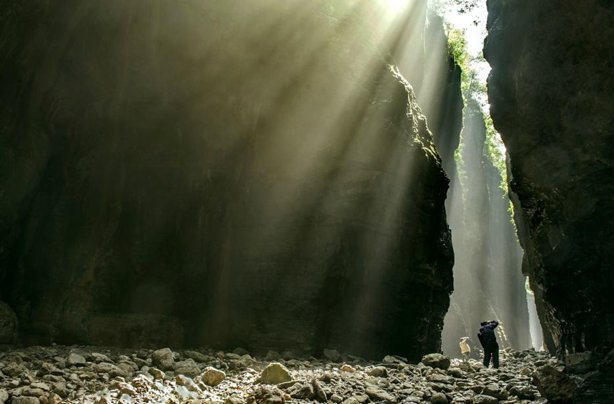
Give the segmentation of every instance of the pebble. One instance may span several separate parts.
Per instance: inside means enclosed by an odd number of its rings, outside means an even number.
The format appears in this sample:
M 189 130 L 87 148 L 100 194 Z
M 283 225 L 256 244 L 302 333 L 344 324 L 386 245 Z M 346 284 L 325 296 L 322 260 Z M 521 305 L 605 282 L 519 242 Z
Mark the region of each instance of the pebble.
M 154 351 L 152 354 L 152 361 L 153 365 L 163 370 L 174 370 L 174 354 L 170 348 L 165 348 Z
M 200 374 L 201 370 L 193 359 L 188 359 L 183 361 L 177 362 L 174 365 L 174 369 L 176 373 L 182 374 L 188 376 L 196 376 Z
M 261 373 L 259 379 L 260 382 L 266 384 L 278 384 L 289 381 L 292 379 L 288 370 L 285 366 L 279 363 L 275 362 L 268 365 Z
M 123 403 L 137 404 L 152 403 L 181 404 L 185 403 L 224 404 L 280 404 L 299 401 L 363 404 L 374 402 L 486 404 L 491 403 L 546 403 L 544 395 L 548 391 L 571 391 L 573 387 L 560 373 L 561 364 L 544 352 L 501 350 L 501 369 L 484 369 L 480 362 L 446 358 L 439 354 L 429 355 L 421 364 L 410 364 L 403 358 L 388 356 L 376 363 L 347 355 L 328 355 L 349 362 L 340 366 L 330 359 L 290 357 L 288 351 L 280 355 L 272 351 L 266 354 L 269 359 L 283 357 L 270 364 L 264 357 L 256 358 L 240 350 L 236 353 L 216 352 L 204 349 L 175 352 L 168 348 L 130 352 L 124 350 L 95 347 L 73 347 L 55 346 L 17 349 L 0 353 L 0 369 L 6 376 L 0 379 L 0 404 Z M 12 377 L 7 374 L 16 368 L 24 371 Z M 543 393 L 533 383 L 534 379 L 540 383 Z M 560 382 L 564 388 L 555 389 Z
M 211 367 L 207 367 L 201 377 L 204 383 L 210 386 L 216 386 L 222 382 L 226 378 L 226 374 L 224 372 Z
M 86 360 L 85 357 L 79 354 L 75 353 L 70 353 L 67 359 L 66 360 L 66 364 L 70 365 L 71 366 L 81 366 L 86 364 Z

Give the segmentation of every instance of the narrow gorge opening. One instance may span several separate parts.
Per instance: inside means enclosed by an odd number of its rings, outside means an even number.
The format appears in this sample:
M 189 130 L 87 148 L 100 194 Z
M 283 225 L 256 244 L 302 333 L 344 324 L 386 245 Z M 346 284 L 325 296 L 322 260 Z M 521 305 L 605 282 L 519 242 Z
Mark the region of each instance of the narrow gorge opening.
M 532 293 L 522 272 L 523 252 L 518 239 L 512 204 L 509 196 L 507 158 L 505 147 L 492 122 L 486 87 L 490 67 L 483 56 L 482 49 L 487 33 L 486 28 L 487 10 L 485 1 L 443 0 L 429 3 L 435 12 L 443 17 L 450 53 L 460 72 L 460 83 L 463 107 L 462 124 L 456 149 L 440 150 L 441 155 L 453 155 L 444 166 L 451 181 L 446 207 L 455 255 L 454 274 L 454 289 L 449 310 L 444 321 L 442 348 L 446 355 L 459 356 L 459 337 L 468 336 L 475 352 L 481 348 L 476 336 L 479 322 L 496 319 L 500 322 L 498 333 L 501 346 L 517 349 L 542 349 L 542 333 Z

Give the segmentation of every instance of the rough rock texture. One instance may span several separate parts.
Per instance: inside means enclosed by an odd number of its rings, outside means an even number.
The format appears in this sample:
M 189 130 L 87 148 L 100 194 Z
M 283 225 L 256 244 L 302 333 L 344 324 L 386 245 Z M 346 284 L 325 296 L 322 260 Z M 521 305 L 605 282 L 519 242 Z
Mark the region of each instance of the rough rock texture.
M 536 371 L 533 377 L 533 384 L 535 384 L 541 395 L 548 399 L 551 403 L 571 403 L 573 399 L 577 385 L 569 376 L 551 366 L 544 366 Z
M 341 364 L 297 356 L 280 360 L 287 369 L 286 382 L 275 385 L 261 383 L 262 372 L 271 364 L 261 358 L 250 356 L 251 362 L 248 368 L 235 353 L 203 350 L 197 363 L 200 369 L 205 371 L 210 366 L 225 370 L 226 378 L 214 386 L 206 385 L 204 373 L 194 376 L 182 374 L 178 369 L 167 372 L 159 379 L 152 375 L 160 371 L 152 367 L 152 351 L 142 349 L 135 351 L 95 347 L 78 348 L 89 360 L 84 366 L 76 367 L 65 364 L 68 346 L 50 347 L 33 347 L 0 354 L 0 370 L 3 371 L 18 362 L 22 365 L 22 373 L 0 378 L 0 399 L 41 401 L 53 404 L 68 403 L 103 403 L 232 404 L 256 404 L 292 402 L 305 403 L 322 402 L 356 404 L 372 402 L 405 403 L 500 403 L 545 404 L 545 400 L 531 383 L 533 373 L 544 366 L 557 367 L 559 363 L 547 354 L 530 351 L 518 352 L 507 350 L 502 351 L 502 365 L 499 370 L 485 369 L 477 360 L 462 361 L 453 359 L 448 369 L 433 368 L 420 364 L 414 365 L 398 359 L 394 363 L 374 361 L 343 355 Z M 96 371 L 101 364 L 108 366 L 125 367 L 127 371 L 119 377 Z M 188 351 L 174 351 L 180 362 L 186 359 Z M 374 375 L 373 369 L 385 367 L 387 372 Z M 95 359 L 104 354 L 104 362 Z
M 443 204 L 448 184 L 410 87 L 387 67 L 369 31 L 373 14 L 366 3 L 345 16 L 339 2 L 324 10 L 319 2 L 285 1 L 111 1 L 88 3 L 69 1 L 8 1 L 1 12 L 0 181 L 0 294 L 17 313 L 24 341 L 168 346 L 187 344 L 241 345 L 256 349 L 283 348 L 318 352 L 327 347 L 370 355 L 397 353 L 413 359 L 439 349 L 442 320 L 450 301 L 452 252 Z
M 488 82 L 492 117 L 505 142 L 511 159 L 512 189 L 517 195 L 519 235 L 527 256 L 525 268 L 530 277 L 549 349 L 562 355 L 591 350 L 600 358 L 611 349 L 614 338 L 614 314 L 610 298 L 614 285 L 614 273 L 609 266 L 614 259 L 614 160 L 611 151 L 614 146 L 614 46 L 614 3 L 605 0 L 571 1 L 491 1 L 489 5 L 488 37 L 484 53 L 493 68 Z M 614 402 L 614 390 L 601 384 L 604 392 L 598 400 Z M 601 370 L 608 373 L 602 377 L 608 380 L 614 370 L 610 367 Z

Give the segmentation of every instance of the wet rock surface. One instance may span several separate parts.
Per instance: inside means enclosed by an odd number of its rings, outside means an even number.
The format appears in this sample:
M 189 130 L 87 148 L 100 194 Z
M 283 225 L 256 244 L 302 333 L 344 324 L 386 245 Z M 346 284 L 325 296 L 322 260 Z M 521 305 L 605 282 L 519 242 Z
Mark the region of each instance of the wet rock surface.
M 0 403 L 33 404 L 85 403 L 102 404 L 118 403 L 211 404 L 310 402 L 325 402 L 351 404 L 360 404 L 373 402 L 400 403 L 546 403 L 532 381 L 544 368 L 548 374 L 563 368 L 557 361 L 546 354 L 532 351 L 503 351 L 500 369 L 486 369 L 477 361 L 452 359 L 447 370 L 421 364 L 409 364 L 403 358 L 387 357 L 380 361 L 367 361 L 357 357 L 340 354 L 338 363 L 331 360 L 288 356 L 273 363 L 261 358 L 211 350 L 187 351 L 170 351 L 177 360 L 171 369 L 164 372 L 154 366 L 154 350 L 122 350 L 99 347 L 52 346 L 15 349 L 0 353 Z M 200 371 L 197 375 L 183 374 L 181 362 L 187 360 L 188 354 Z M 68 359 L 78 355 L 86 360 L 71 364 Z M 273 380 L 266 377 L 271 374 L 279 375 Z M 19 373 L 11 370 L 19 367 Z

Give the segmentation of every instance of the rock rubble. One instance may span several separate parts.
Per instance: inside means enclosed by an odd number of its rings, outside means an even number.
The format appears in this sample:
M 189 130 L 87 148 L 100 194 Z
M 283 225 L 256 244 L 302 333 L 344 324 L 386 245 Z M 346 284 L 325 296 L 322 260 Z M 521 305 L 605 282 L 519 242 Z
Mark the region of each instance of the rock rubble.
M 288 402 L 327 402 L 341 404 L 362 404 L 372 402 L 403 403 L 547 403 L 539 392 L 547 390 L 544 384 L 556 379 L 551 376 L 562 368 L 558 361 L 544 353 L 506 350 L 501 353 L 502 364 L 500 369 L 484 369 L 479 362 L 445 358 L 437 354 L 425 355 L 424 363 L 410 364 L 400 357 L 387 356 L 380 363 L 340 354 L 333 359 L 301 358 L 269 352 L 266 357 L 256 358 L 242 350 L 233 352 L 197 351 L 173 351 L 168 348 L 153 351 L 144 349 L 132 351 L 108 348 L 51 346 L 14 349 L 0 353 L 0 404 L 58 404 L 62 403 L 123 404 L 151 403 L 174 404 L 229 404 L 252 403 L 280 404 Z M 548 374 L 547 378 L 540 380 L 540 374 Z M 265 358 L 276 358 L 274 363 Z

